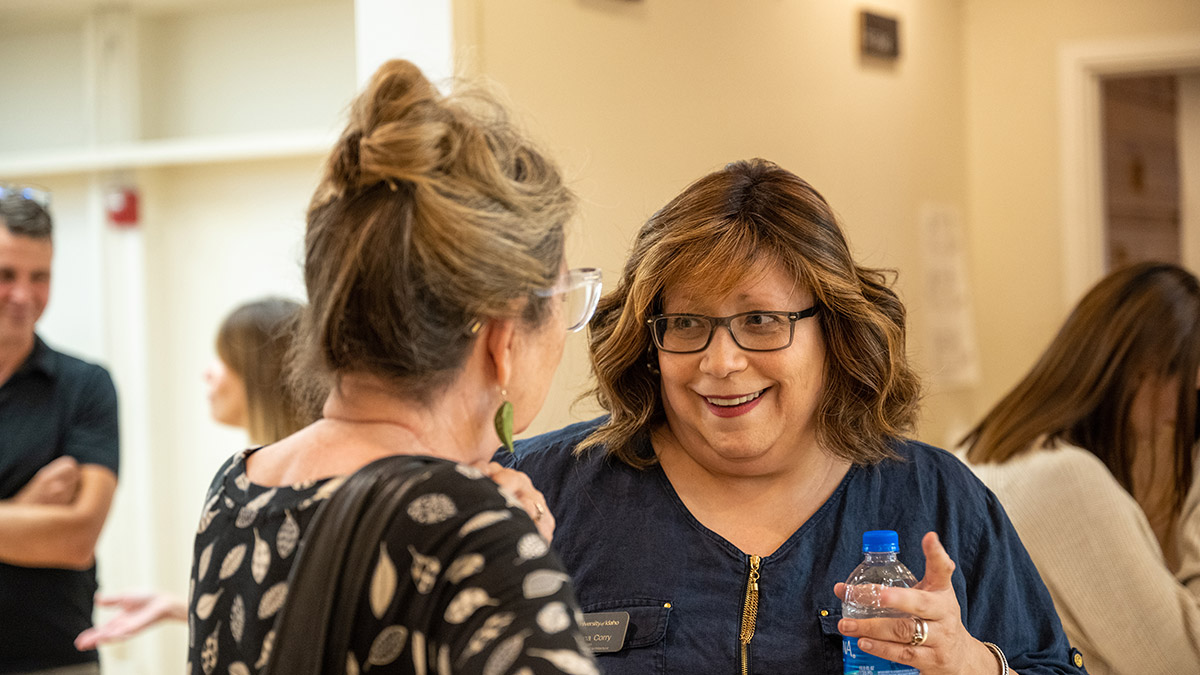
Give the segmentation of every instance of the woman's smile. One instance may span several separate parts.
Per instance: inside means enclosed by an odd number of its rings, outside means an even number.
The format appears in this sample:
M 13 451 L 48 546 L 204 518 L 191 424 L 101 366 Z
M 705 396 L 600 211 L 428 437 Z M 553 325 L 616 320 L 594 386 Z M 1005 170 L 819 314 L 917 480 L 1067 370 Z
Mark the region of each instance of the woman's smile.
M 710 412 L 719 417 L 735 417 L 743 415 L 754 409 L 759 403 L 763 394 L 770 388 L 743 395 L 727 396 L 703 396 Z

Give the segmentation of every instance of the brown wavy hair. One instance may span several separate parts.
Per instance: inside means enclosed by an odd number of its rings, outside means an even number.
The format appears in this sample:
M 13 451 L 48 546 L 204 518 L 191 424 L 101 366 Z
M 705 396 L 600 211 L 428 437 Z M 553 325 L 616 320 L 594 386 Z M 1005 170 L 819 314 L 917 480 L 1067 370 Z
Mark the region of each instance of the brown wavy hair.
M 1133 494 L 1133 467 L 1137 460 L 1138 439 L 1130 420 L 1137 389 L 1148 378 L 1179 378 L 1180 393 L 1176 410 L 1173 509 L 1177 514 L 1192 483 L 1197 430 L 1196 372 L 1200 364 L 1200 281 L 1180 266 L 1164 263 L 1143 263 L 1115 271 L 1100 281 L 1084 296 L 1031 370 L 982 420 L 962 441 L 969 446 L 968 457 L 973 463 L 1002 463 L 1035 447 L 1052 447 L 1060 441 L 1085 449 L 1101 460 L 1124 489 Z
M 242 379 L 246 392 L 248 426 L 246 431 L 254 444 L 269 444 L 288 436 L 316 419 L 316 413 L 300 405 L 287 381 L 287 365 L 302 308 L 300 303 L 280 298 L 265 298 L 239 305 L 222 322 L 216 337 L 216 351 L 221 360 Z
M 658 460 L 638 454 L 636 439 L 665 421 L 655 352 L 644 320 L 661 310 L 661 297 L 666 288 L 682 288 L 719 296 L 732 290 L 740 281 L 770 260 L 780 263 L 796 281 L 811 290 L 822 310 L 816 315 L 826 343 L 826 382 L 816 414 L 818 440 L 829 453 L 856 463 L 870 464 L 895 455 L 887 443 L 913 427 L 919 396 L 919 381 L 907 363 L 905 351 L 905 308 L 889 286 L 890 273 L 857 265 L 834 215 L 824 198 L 804 180 L 767 160 L 755 159 L 733 163 L 696 181 L 649 219 L 639 232 L 617 288 L 602 298 L 590 328 L 590 353 L 597 384 L 592 393 L 611 417 L 579 445 L 578 452 L 600 446 L 631 466 L 646 467 Z
M 476 336 L 470 328 L 488 317 L 517 317 L 536 324 L 548 317 L 548 301 L 535 293 L 554 285 L 564 256 L 564 226 L 574 213 L 575 200 L 554 164 L 511 124 L 503 108 L 484 92 L 460 88 L 443 96 L 412 63 L 396 59 L 381 66 L 351 108 L 349 123 L 332 152 L 308 210 L 304 274 L 310 305 L 304 320 L 304 364 L 333 376 L 347 372 L 372 372 L 398 385 L 408 394 L 420 400 L 452 381 Z

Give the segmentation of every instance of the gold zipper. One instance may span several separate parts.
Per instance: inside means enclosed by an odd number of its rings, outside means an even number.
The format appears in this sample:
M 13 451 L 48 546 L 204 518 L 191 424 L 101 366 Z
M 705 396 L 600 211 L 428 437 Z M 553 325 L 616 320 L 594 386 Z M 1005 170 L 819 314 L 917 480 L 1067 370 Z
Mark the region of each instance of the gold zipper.
M 741 628 L 739 637 L 741 660 L 741 675 L 749 675 L 748 646 L 754 634 L 758 608 L 758 598 L 759 594 L 758 583 L 760 576 L 760 566 L 761 558 L 756 555 L 750 555 L 750 569 L 747 582 L 745 599 L 743 608 Z

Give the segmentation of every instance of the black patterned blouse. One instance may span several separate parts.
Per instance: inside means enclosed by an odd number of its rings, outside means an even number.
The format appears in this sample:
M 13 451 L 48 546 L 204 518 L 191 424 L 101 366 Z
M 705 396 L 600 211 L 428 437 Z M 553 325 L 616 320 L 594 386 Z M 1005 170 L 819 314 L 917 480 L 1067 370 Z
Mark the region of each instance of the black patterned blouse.
M 370 581 L 357 611 L 350 652 L 346 656 L 346 673 L 406 673 L 444 675 L 451 673 L 598 675 L 598 670 L 579 631 L 578 605 L 561 565 L 520 505 L 474 468 L 427 457 L 428 469 L 408 492 L 385 533 Z M 288 593 L 287 581 L 299 544 L 320 502 L 337 490 L 342 477 L 282 487 L 264 487 L 248 481 L 244 462 L 254 449 L 238 453 L 224 464 L 210 488 L 196 537 L 189 602 L 189 675 L 249 675 L 264 667 L 273 643 L 273 622 Z

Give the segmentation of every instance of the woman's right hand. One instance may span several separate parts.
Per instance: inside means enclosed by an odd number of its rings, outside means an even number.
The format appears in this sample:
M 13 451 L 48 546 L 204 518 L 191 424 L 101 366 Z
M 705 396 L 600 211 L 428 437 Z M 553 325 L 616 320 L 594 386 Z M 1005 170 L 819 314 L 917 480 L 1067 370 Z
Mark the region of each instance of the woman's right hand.
M 924 675 L 962 675 L 971 674 L 990 675 L 999 672 L 999 662 L 983 642 L 973 637 L 962 623 L 960 607 L 951 581 L 956 565 L 944 548 L 935 532 L 928 532 L 921 541 L 927 564 L 924 578 L 913 588 L 890 587 L 882 589 L 879 594 L 881 606 L 907 614 L 909 618 L 840 619 L 839 630 L 847 637 L 860 638 L 859 645 L 863 651 L 884 659 L 917 667 Z M 916 643 L 916 625 L 912 617 L 922 617 L 916 620 L 926 629 L 925 637 Z M 844 601 L 846 585 L 838 582 L 835 586 L 835 595 Z
M 187 621 L 187 608 L 185 604 L 172 595 L 153 591 L 138 591 L 103 595 L 97 595 L 95 601 L 98 606 L 115 607 L 120 608 L 120 613 L 102 625 L 86 629 L 77 636 L 74 644 L 78 650 L 83 651 L 94 649 L 100 644 L 121 641 L 137 634 L 149 627 L 163 620 Z

